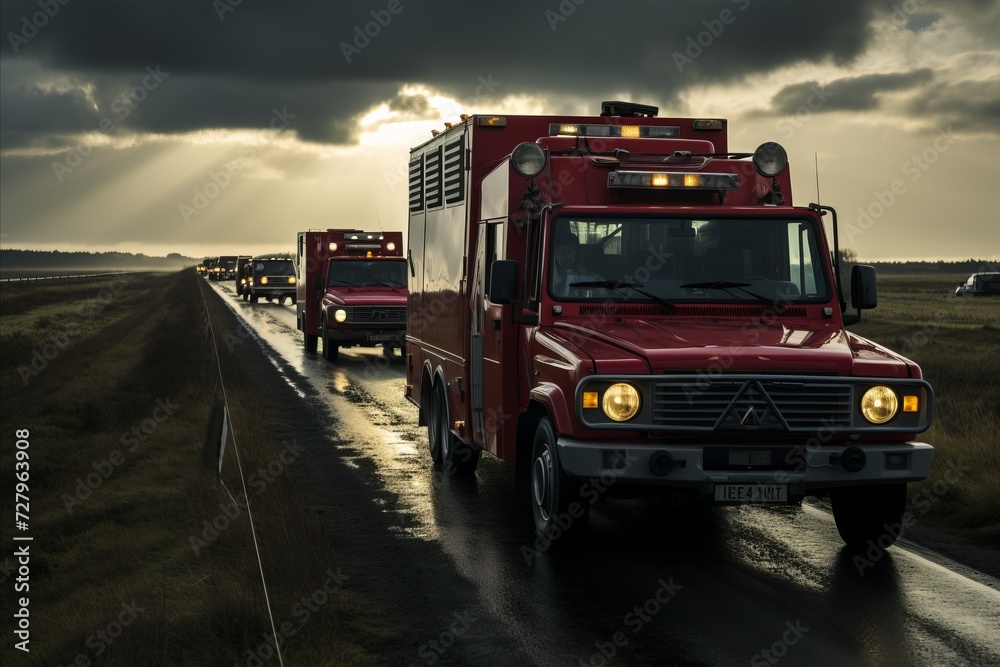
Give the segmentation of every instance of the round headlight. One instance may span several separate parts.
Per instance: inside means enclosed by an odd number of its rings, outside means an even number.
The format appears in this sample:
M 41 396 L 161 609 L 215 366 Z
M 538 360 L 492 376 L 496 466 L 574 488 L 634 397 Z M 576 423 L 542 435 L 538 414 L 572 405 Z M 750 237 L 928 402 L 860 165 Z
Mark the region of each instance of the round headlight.
M 342 323 L 347 319 L 347 315 L 346 310 L 342 309 L 337 309 L 334 314 L 335 321 Z
M 394 242 L 387 242 L 386 247 L 387 251 L 391 252 L 395 250 L 395 246 Z
M 543 150 L 537 143 L 531 142 L 522 142 L 515 147 L 511 155 L 511 164 L 515 171 L 520 175 L 527 178 L 531 178 L 538 175 L 543 170 L 545 163 L 545 154 Z
M 898 407 L 898 398 L 893 390 L 885 386 L 874 386 L 867 390 L 862 397 L 860 407 L 863 417 L 873 424 L 883 424 L 889 421 L 896 415 Z
M 329 244 L 329 248 L 330 252 L 336 252 L 338 247 L 337 243 L 335 242 L 330 242 Z
M 288 280 L 288 284 L 296 284 L 296 277 L 294 276 L 289 276 Z
M 623 383 L 617 383 L 609 387 L 604 393 L 602 404 L 603 411 L 611 420 L 622 422 L 633 418 L 640 409 L 640 397 L 638 391 L 631 385 Z
M 766 142 L 757 148 L 753 156 L 753 162 L 758 172 L 762 175 L 768 177 L 775 177 L 784 171 L 788 164 L 787 154 L 784 148 L 776 142 Z
M 262 285 L 266 285 L 268 283 L 268 279 L 266 276 L 261 278 L 261 283 Z

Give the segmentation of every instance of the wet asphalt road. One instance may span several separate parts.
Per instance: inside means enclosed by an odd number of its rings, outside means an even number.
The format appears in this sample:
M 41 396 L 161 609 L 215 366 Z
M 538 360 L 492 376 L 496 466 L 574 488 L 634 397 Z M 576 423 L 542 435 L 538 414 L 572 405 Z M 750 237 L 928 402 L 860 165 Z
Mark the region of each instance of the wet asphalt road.
M 336 426 L 340 445 L 336 461 L 364 478 L 364 488 L 348 491 L 329 488 L 330 504 L 343 508 L 353 502 L 375 502 L 382 510 L 380 521 L 351 529 L 359 541 L 346 551 L 396 579 L 395 590 L 404 571 L 409 594 L 386 602 L 414 626 L 415 641 L 388 658 L 391 664 L 690 665 L 1000 665 L 1000 581 L 903 539 L 872 567 L 861 567 L 842 546 L 832 518 L 821 502 L 809 502 L 801 508 L 678 509 L 639 500 L 612 500 L 595 505 L 588 534 L 576 550 L 538 552 L 520 500 L 512 486 L 512 467 L 485 454 L 473 481 L 452 480 L 431 468 L 425 428 L 417 426 L 417 409 L 403 398 L 404 368 L 388 362 L 375 347 L 343 350 L 336 365 L 304 352 L 292 305 L 243 303 L 234 296 L 232 283 L 211 284 L 265 347 L 275 372 Z M 367 529 L 380 532 L 377 541 L 362 535 Z M 377 590 L 379 577 L 368 578 Z

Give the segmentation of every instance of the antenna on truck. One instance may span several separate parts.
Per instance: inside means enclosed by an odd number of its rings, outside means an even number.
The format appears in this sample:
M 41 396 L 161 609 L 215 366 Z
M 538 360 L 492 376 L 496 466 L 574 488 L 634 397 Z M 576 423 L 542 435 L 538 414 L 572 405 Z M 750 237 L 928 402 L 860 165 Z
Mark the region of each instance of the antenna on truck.
M 814 162 L 816 181 L 816 188 L 817 194 L 816 203 L 819 204 L 821 203 L 820 194 L 820 185 L 818 163 L 818 153 L 814 151 Z
M 380 234 L 384 233 L 384 232 L 377 209 L 377 207 L 373 207 L 375 208 L 376 218 L 379 226 Z

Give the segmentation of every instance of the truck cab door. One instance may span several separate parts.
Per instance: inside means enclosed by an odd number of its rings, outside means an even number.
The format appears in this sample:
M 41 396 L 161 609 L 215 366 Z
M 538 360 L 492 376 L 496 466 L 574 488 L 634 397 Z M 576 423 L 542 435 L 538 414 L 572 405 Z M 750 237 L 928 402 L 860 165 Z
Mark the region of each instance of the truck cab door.
M 498 258 L 498 249 L 503 249 L 506 220 L 480 222 L 470 299 L 471 314 L 470 341 L 470 383 L 474 440 L 476 444 L 499 456 L 505 428 L 514 429 L 515 425 L 511 415 L 516 414 L 517 374 L 513 364 L 516 346 L 516 335 L 510 321 L 503 321 L 503 306 L 490 302 L 488 295 L 489 266 Z

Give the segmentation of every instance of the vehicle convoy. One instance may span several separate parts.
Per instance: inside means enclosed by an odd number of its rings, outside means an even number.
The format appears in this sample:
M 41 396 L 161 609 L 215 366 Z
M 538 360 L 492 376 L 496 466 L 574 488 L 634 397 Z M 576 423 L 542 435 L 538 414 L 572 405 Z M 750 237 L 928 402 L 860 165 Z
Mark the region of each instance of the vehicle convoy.
M 836 211 L 825 205 L 794 206 L 785 149 L 769 141 L 750 154 L 729 151 L 726 119 L 656 118 L 656 107 L 607 101 L 599 117 L 469 115 L 411 151 L 409 166 L 409 316 L 406 340 L 406 397 L 418 406 L 434 463 L 455 474 L 474 472 L 483 449 L 514 463 L 517 486 L 530 497 L 536 532 L 549 539 L 585 530 L 591 505 L 605 494 L 693 494 L 712 504 L 762 503 L 797 504 L 806 496 L 830 496 L 839 534 L 852 547 L 892 545 L 903 526 L 907 483 L 928 476 L 934 448 L 915 439 L 931 424 L 933 394 L 916 363 L 844 329 L 877 303 L 874 268 L 856 265 L 850 278 L 854 312 L 849 312 L 838 280 Z M 823 229 L 827 214 L 833 230 L 832 248 Z
M 236 276 L 236 272 L 237 256 L 219 256 L 216 260 L 209 274 L 209 278 L 216 281 L 235 280 Z
M 402 351 L 406 325 L 407 283 L 406 262 L 402 253 L 402 232 L 368 232 L 350 229 L 330 229 L 298 232 L 296 264 L 299 278 L 296 287 L 296 314 L 298 330 L 303 332 L 305 348 L 309 352 L 317 352 L 317 342 L 322 340 L 323 357 L 336 362 L 341 347 L 381 345 L 384 353 L 391 357 L 395 348 Z
M 263 299 L 277 299 L 279 304 L 283 303 L 286 297 L 291 299 L 292 304 L 296 303 L 297 281 L 294 262 L 290 257 L 265 255 L 258 257 L 252 257 L 244 268 L 245 282 L 242 295 L 245 300 L 256 303 Z

